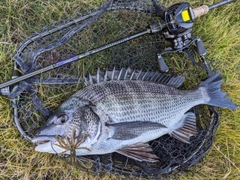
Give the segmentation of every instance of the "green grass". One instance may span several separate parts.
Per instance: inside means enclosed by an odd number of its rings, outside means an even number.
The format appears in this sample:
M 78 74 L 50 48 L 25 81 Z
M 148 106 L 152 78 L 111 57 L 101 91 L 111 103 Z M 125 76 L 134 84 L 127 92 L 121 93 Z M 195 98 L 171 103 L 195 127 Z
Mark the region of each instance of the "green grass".
M 17 45 L 34 32 L 51 22 L 65 18 L 80 11 L 85 7 L 92 7 L 99 4 L 98 1 L 90 0 L 84 0 L 80 2 L 75 0 L 66 1 L 62 0 L 57 1 L 51 0 L 47 1 L 37 0 L 20 0 L 18 1 L 6 0 L 0 2 L 0 82 L 8 81 L 11 77 L 13 65 L 11 58 L 14 55 Z M 35 152 L 33 146 L 21 137 L 16 129 L 12 124 L 12 120 L 10 114 L 10 105 L 7 98 L 0 95 L 0 179 L 100 179 L 97 177 L 90 177 L 80 170 L 62 162 L 59 158 L 55 158 L 51 155 Z M 215 68 L 223 73 L 223 84 L 222 88 L 233 100 L 238 105 L 240 105 L 240 37 L 240 1 L 236 1 L 235 3 L 212 11 L 207 15 L 197 20 L 193 32 L 202 39 L 208 52 L 208 58 L 212 60 Z M 212 148 L 201 163 L 197 164 L 197 172 L 193 178 L 191 175 L 185 175 L 180 179 L 239 179 L 240 175 L 240 109 L 233 111 L 224 109 L 221 116 L 221 124 L 216 134 L 216 138 Z M 198 1 L 190 0 L 189 2 L 195 7 L 200 5 Z M 165 1 L 166 6 L 180 1 Z M 203 1 L 207 4 L 211 4 L 215 1 Z M 107 176 L 102 179 L 109 179 Z

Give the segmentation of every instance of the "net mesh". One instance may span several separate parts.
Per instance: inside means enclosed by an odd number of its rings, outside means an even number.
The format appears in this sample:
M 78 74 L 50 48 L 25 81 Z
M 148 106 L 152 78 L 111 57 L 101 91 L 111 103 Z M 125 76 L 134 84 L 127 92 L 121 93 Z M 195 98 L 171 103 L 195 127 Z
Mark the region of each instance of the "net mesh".
M 57 62 L 76 55 L 86 51 L 146 29 L 151 24 L 159 22 L 160 17 L 156 15 L 156 9 L 150 0 L 117 0 L 107 2 L 96 8 L 84 10 L 77 14 L 66 19 L 55 22 L 46 26 L 31 36 L 24 42 L 19 47 L 16 54 L 13 59 L 16 63 L 17 71 L 25 74 L 42 68 Z M 98 66 L 102 70 L 115 68 L 117 69 L 130 67 L 133 69 L 141 69 L 144 71 L 158 71 L 157 53 L 163 52 L 170 44 L 165 41 L 161 33 L 155 33 L 142 36 L 93 55 L 87 57 L 81 60 L 50 71 L 21 82 L 13 88 L 9 97 L 12 99 L 14 122 L 19 131 L 23 137 L 30 141 L 35 134 L 37 129 L 43 124 L 51 113 L 64 101 L 75 92 L 84 87 L 82 79 L 87 73 L 96 74 Z M 87 156 L 85 160 L 91 162 L 91 166 L 87 167 L 80 163 L 78 167 L 92 174 L 99 175 L 107 173 L 111 176 L 120 176 L 121 178 L 138 177 L 151 177 L 157 179 L 164 177 L 173 177 L 178 176 L 200 161 L 208 151 L 212 144 L 215 131 L 218 126 L 219 119 L 218 118 L 219 111 L 210 106 L 201 106 L 193 107 L 190 111 L 196 113 L 199 133 L 197 136 L 191 138 L 191 144 L 186 144 L 170 137 L 169 135 L 165 135 L 149 143 L 153 150 L 160 160 L 158 163 L 138 162 L 116 153 L 103 155 Z M 179 75 L 184 75 L 186 79 L 181 89 L 189 89 L 194 87 L 207 77 L 211 71 L 210 64 L 206 65 L 206 61 L 199 57 L 196 52 L 195 45 L 189 47 L 189 51 L 193 54 L 197 64 L 192 62 L 184 53 L 174 53 L 166 55 L 164 57 L 169 67 L 169 73 Z M 158 6 L 164 8 L 162 4 L 157 2 Z M 81 157 L 76 157 L 79 161 L 82 162 Z

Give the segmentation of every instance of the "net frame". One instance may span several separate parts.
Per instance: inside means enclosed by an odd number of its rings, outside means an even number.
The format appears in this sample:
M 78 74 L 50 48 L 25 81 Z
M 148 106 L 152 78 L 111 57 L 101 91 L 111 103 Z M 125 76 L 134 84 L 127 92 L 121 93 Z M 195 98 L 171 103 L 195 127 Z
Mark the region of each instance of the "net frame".
M 27 73 L 45 66 L 53 62 L 58 61 L 60 55 L 66 57 L 72 55 L 74 51 L 67 52 L 63 50 L 68 46 L 69 40 L 92 24 L 97 21 L 101 21 L 102 15 L 111 14 L 122 11 L 134 12 L 146 14 L 151 18 L 158 18 L 153 16 L 156 11 L 151 1 L 134 0 L 130 1 L 110 1 L 104 4 L 99 7 L 76 15 L 78 17 L 73 17 L 50 24 L 28 38 L 24 43 L 20 45 L 13 59 L 15 63 L 15 72 Z M 94 164 L 90 169 L 82 166 L 80 168 L 92 174 L 97 174 L 106 173 L 111 176 L 130 177 L 150 177 L 154 178 L 171 177 L 179 176 L 183 172 L 187 170 L 201 160 L 211 147 L 214 140 L 214 135 L 219 123 L 219 109 L 208 106 L 199 106 L 191 109 L 200 118 L 199 112 L 203 111 L 208 112 L 208 118 L 211 120 L 206 124 L 200 124 L 198 125 L 202 130 L 198 137 L 191 140 L 196 143 L 196 148 L 190 154 L 186 152 L 187 156 L 170 165 L 165 163 L 159 165 L 141 164 L 116 153 L 100 156 L 87 156 Z M 22 136 L 27 140 L 31 142 L 31 138 L 38 128 L 50 114 L 53 109 L 49 109 L 45 102 L 46 98 L 41 96 L 38 89 L 45 88 L 41 85 L 47 85 L 55 87 L 68 85 L 78 89 L 82 87 L 83 78 L 85 74 L 81 73 L 68 75 L 66 68 L 73 68 L 77 63 L 64 68 L 55 70 L 19 83 L 12 90 L 10 95 L 12 107 L 14 123 Z M 211 64 L 205 58 L 197 56 L 194 44 L 190 50 L 194 55 L 197 63 L 194 65 L 190 60 L 184 60 L 181 62 L 184 68 L 179 70 L 175 70 L 176 62 L 169 62 L 170 72 L 183 75 L 186 74 L 191 75 L 197 72 L 200 74 L 193 78 L 199 79 L 191 85 L 187 85 L 183 88 L 191 88 L 212 73 Z M 115 60 L 102 64 L 98 62 L 102 67 L 127 67 L 138 68 L 143 66 L 147 63 L 152 63 L 144 70 L 153 70 L 156 64 L 142 59 L 133 62 L 135 51 L 129 46 L 131 50 L 127 51 L 133 54 L 125 63 L 115 61 Z M 179 145 L 179 142 L 166 135 L 150 143 L 155 153 L 159 150 L 160 142 L 165 142 L 170 141 Z M 158 34 L 153 38 L 158 39 L 155 44 L 158 50 L 163 50 L 166 43 L 161 35 Z M 26 107 L 29 107 L 29 114 L 26 121 L 21 119 L 22 115 L 26 113 Z M 121 47 L 114 49 L 111 53 L 121 51 Z M 118 34 L 112 39 L 117 39 L 123 35 Z M 187 57 L 180 54 L 181 59 L 187 59 Z M 50 62 L 43 61 L 50 56 Z M 121 165 L 129 163 L 126 168 Z M 124 30 L 124 32 L 132 33 L 132 31 Z M 157 45 L 161 41 L 162 48 Z M 146 54 L 146 52 L 141 52 L 140 55 Z M 146 40 L 140 39 L 141 40 L 146 44 Z M 20 107 L 25 110 L 20 112 Z M 61 32 L 55 36 L 52 34 Z M 167 152 L 163 148 L 162 153 Z M 139 42 L 136 40 L 133 44 Z M 132 170 L 129 166 L 134 167 Z M 188 83 L 192 83 L 189 79 Z M 183 143 L 182 147 L 186 147 Z

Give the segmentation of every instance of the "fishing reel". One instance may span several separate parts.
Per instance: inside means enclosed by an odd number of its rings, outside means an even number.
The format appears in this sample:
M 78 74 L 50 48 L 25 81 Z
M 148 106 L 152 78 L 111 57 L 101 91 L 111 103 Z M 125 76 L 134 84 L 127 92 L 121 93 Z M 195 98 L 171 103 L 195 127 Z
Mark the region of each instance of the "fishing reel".
M 187 47 L 194 43 L 197 49 L 197 53 L 201 56 L 203 56 L 206 54 L 206 50 L 200 38 L 193 38 L 191 32 L 192 34 L 192 28 L 194 24 L 194 19 L 204 14 L 208 13 L 210 7 L 206 6 L 202 6 L 198 8 L 194 9 L 191 8 L 189 3 L 185 2 L 182 3 L 178 3 L 173 5 L 164 11 L 159 8 L 158 9 L 160 15 L 163 20 L 159 26 L 161 26 L 161 31 L 163 31 L 164 38 L 168 41 L 170 41 L 172 45 L 172 47 L 165 48 L 167 49 L 167 50 L 161 53 L 157 54 L 160 71 L 165 72 L 167 72 L 169 69 L 164 60 L 162 56 L 164 54 L 176 52 L 180 52 L 185 51 L 188 55 L 190 59 L 196 63 L 194 59 L 187 50 Z M 152 26 L 152 30 L 153 28 L 155 26 Z

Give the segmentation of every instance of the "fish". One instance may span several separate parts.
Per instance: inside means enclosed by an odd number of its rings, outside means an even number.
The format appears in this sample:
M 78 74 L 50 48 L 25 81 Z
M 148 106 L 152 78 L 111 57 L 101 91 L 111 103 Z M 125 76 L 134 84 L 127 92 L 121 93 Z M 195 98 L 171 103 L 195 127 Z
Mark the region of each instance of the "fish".
M 167 134 L 180 141 L 186 143 L 191 143 L 190 138 L 198 133 L 196 122 L 196 115 L 189 110 L 195 106 L 202 104 L 226 108 L 234 110 L 239 107 L 221 90 L 222 78 L 221 73 L 218 72 L 209 77 L 194 88 L 189 90 L 178 90 L 185 80 L 184 76 L 179 76 L 156 72 L 145 72 L 128 68 L 123 68 L 117 71 L 115 68 L 111 71 L 101 72 L 99 68 L 96 75 L 90 75 L 85 80 L 86 87 L 73 94 L 70 98 L 63 102 L 38 131 L 31 141 L 36 144 L 35 150 L 39 152 L 68 155 L 73 153 L 77 156 L 96 155 L 101 155 L 115 152 L 121 154 L 137 161 L 157 162 L 160 160 L 154 153 L 148 142 Z

